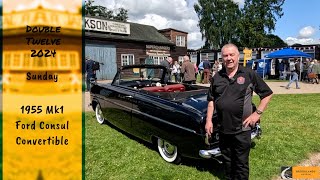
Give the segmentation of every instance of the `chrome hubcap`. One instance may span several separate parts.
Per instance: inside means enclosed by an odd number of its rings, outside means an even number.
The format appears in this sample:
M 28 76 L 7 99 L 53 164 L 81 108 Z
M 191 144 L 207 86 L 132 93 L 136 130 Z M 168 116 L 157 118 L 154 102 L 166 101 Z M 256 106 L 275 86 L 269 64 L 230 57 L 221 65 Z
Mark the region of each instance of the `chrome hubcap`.
M 175 146 L 174 146 L 167 142 L 163 142 L 163 147 L 164 153 L 168 156 L 173 156 L 175 152 L 176 149 Z

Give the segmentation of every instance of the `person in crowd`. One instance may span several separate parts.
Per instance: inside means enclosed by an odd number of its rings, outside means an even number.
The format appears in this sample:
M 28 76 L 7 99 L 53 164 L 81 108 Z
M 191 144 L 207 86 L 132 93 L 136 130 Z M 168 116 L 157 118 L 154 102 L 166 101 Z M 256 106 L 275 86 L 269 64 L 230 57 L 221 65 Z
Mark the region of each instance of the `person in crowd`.
M 315 70 L 314 70 L 317 75 L 317 79 L 320 79 L 320 64 L 317 59 L 314 59 L 314 62 Z
M 284 80 L 285 79 L 284 72 L 285 68 L 284 65 L 285 67 L 284 60 L 283 59 L 279 59 L 279 78 L 280 80 Z
M 289 64 L 290 68 L 289 66 L 291 73 L 291 79 L 288 84 L 287 83 L 286 89 L 289 89 L 291 84 L 294 82 L 296 83 L 296 89 L 300 89 L 299 84 L 299 80 L 300 68 L 300 64 L 298 60 L 299 59 L 295 59 L 295 61 L 293 62 L 291 62 L 290 66 Z
M 195 83 L 196 79 L 195 78 L 195 70 L 194 66 L 190 61 L 189 57 L 188 56 L 184 56 L 183 59 L 184 61 L 181 68 L 181 73 L 183 73 L 184 80 L 183 81 L 184 83 L 191 84 Z
M 198 69 L 201 81 L 200 81 L 202 84 L 204 75 L 203 72 L 203 61 L 202 59 L 199 65 L 198 64 Z
M 204 75 L 203 79 L 203 83 L 206 84 L 209 82 L 210 74 L 211 66 L 209 61 L 208 58 L 205 58 L 203 62 L 203 77 Z
M 314 76 L 314 63 L 312 60 L 307 68 L 308 80 L 308 82 L 314 83 L 314 77 L 311 76 Z
M 315 58 L 311 63 L 309 67 L 308 68 L 308 74 L 309 82 L 314 83 L 312 84 L 316 83 L 319 84 L 319 79 L 320 69 L 320 65 Z
M 97 71 L 93 70 L 94 61 L 88 57 L 86 57 L 85 67 L 86 79 L 86 91 L 88 91 L 89 92 L 91 88 L 91 85 L 90 81 L 93 80 L 91 79 L 96 80 L 96 72 Z
M 181 61 L 179 62 L 180 68 L 180 82 L 182 82 L 184 78 L 184 73 L 181 72 L 181 70 L 183 62 Z
M 197 79 L 198 72 L 198 68 L 195 62 L 192 62 L 193 66 L 194 64 L 195 75 L 195 79 Z
M 171 65 L 173 60 L 171 56 L 170 56 L 165 60 L 161 61 L 160 65 L 165 66 L 166 68 L 166 73 L 164 78 L 164 82 L 165 84 L 169 81 L 171 81 Z
M 218 60 L 216 60 L 214 64 L 212 69 L 213 69 L 212 77 L 219 71 L 222 69 L 222 65 L 220 64 Z
M 251 128 L 256 125 L 267 106 L 272 96 L 273 92 L 257 73 L 255 73 L 252 69 L 239 66 L 239 62 L 240 54 L 236 45 L 232 44 L 227 44 L 222 47 L 222 54 L 224 66 L 212 79 L 208 93 L 208 105 L 205 129 L 206 133 L 210 137 L 214 130 L 212 121 L 213 113 L 216 110 L 219 122 L 219 146 L 222 154 L 225 170 L 225 179 L 230 180 L 238 179 L 245 180 L 249 180 L 249 156 L 251 144 Z M 260 102 L 255 111 L 253 113 L 252 101 L 253 91 L 261 98 Z
M 176 61 L 175 60 L 173 67 L 172 68 L 172 72 L 175 79 L 175 82 L 180 82 L 181 81 L 180 78 L 180 70 L 181 68 L 178 62 Z
M 301 77 L 303 78 L 300 78 L 304 81 L 308 82 L 308 63 L 309 65 L 308 60 L 307 58 L 306 62 L 304 62 L 301 69 L 302 70 L 302 74 Z

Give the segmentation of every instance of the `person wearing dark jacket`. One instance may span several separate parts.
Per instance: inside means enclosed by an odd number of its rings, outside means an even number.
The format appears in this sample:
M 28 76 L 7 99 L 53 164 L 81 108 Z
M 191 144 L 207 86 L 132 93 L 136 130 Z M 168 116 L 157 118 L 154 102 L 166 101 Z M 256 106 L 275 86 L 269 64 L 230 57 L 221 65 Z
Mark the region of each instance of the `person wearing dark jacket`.
M 203 62 L 203 75 L 204 75 L 203 79 L 203 83 L 206 84 L 209 82 L 210 72 L 211 68 L 210 61 L 209 63 L 208 58 L 205 58 Z
M 95 70 L 93 70 L 94 61 L 88 57 L 86 57 L 85 69 L 86 75 L 86 91 L 90 91 L 91 87 L 90 86 L 90 80 L 92 79 L 96 79 L 96 74 Z
M 165 60 L 161 61 L 160 65 L 164 66 L 165 68 L 166 66 L 166 73 L 164 78 L 164 82 L 166 85 L 168 81 L 171 81 L 171 69 L 172 71 L 171 65 L 173 60 L 171 56 L 170 56 Z
M 225 178 L 228 180 L 249 180 L 249 156 L 251 144 L 251 128 L 254 127 L 259 120 L 263 112 L 266 108 L 272 96 L 272 91 L 259 75 L 251 69 L 239 66 L 239 62 L 240 54 L 236 45 L 232 44 L 227 44 L 222 47 L 222 55 L 224 67 L 213 77 L 210 86 L 207 97 L 208 105 L 205 129 L 206 133 L 210 137 L 214 130 L 212 121 L 213 113 L 216 110 L 219 122 L 219 146 L 222 156 L 225 169 Z M 253 91 L 260 97 L 260 102 L 255 111 L 253 111 L 252 101 Z

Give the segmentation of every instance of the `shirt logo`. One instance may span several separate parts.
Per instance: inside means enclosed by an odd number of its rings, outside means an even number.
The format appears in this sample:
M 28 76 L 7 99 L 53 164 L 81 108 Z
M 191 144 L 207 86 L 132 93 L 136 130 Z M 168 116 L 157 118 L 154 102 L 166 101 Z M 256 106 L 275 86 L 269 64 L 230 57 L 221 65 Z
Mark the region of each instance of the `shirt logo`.
M 240 84 L 244 84 L 245 82 L 245 78 L 243 77 L 238 77 L 237 79 L 237 83 Z

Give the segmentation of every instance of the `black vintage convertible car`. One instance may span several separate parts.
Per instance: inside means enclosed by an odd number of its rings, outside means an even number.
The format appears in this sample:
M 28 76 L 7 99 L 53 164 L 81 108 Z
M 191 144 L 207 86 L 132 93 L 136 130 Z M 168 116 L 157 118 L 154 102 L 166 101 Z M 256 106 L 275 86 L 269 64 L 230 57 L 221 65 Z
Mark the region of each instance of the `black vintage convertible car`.
M 158 148 L 160 154 L 163 159 L 168 162 L 177 163 L 181 160 L 181 156 L 195 158 L 216 158 L 221 155 L 218 146 L 219 137 L 218 130 L 217 117 L 214 115 L 213 119 L 215 131 L 210 138 L 206 134 L 204 129 L 207 109 L 207 97 L 208 87 L 194 85 L 169 82 L 164 83 L 164 78 L 166 71 L 165 67 L 158 65 L 132 65 L 120 68 L 115 77 L 112 83 L 106 84 L 94 82 L 91 89 L 91 104 L 96 114 L 96 119 L 98 123 L 103 124 L 107 121 L 120 129 L 145 141 L 155 144 Z M 252 138 L 260 136 L 261 132 L 259 124 L 252 131 Z

